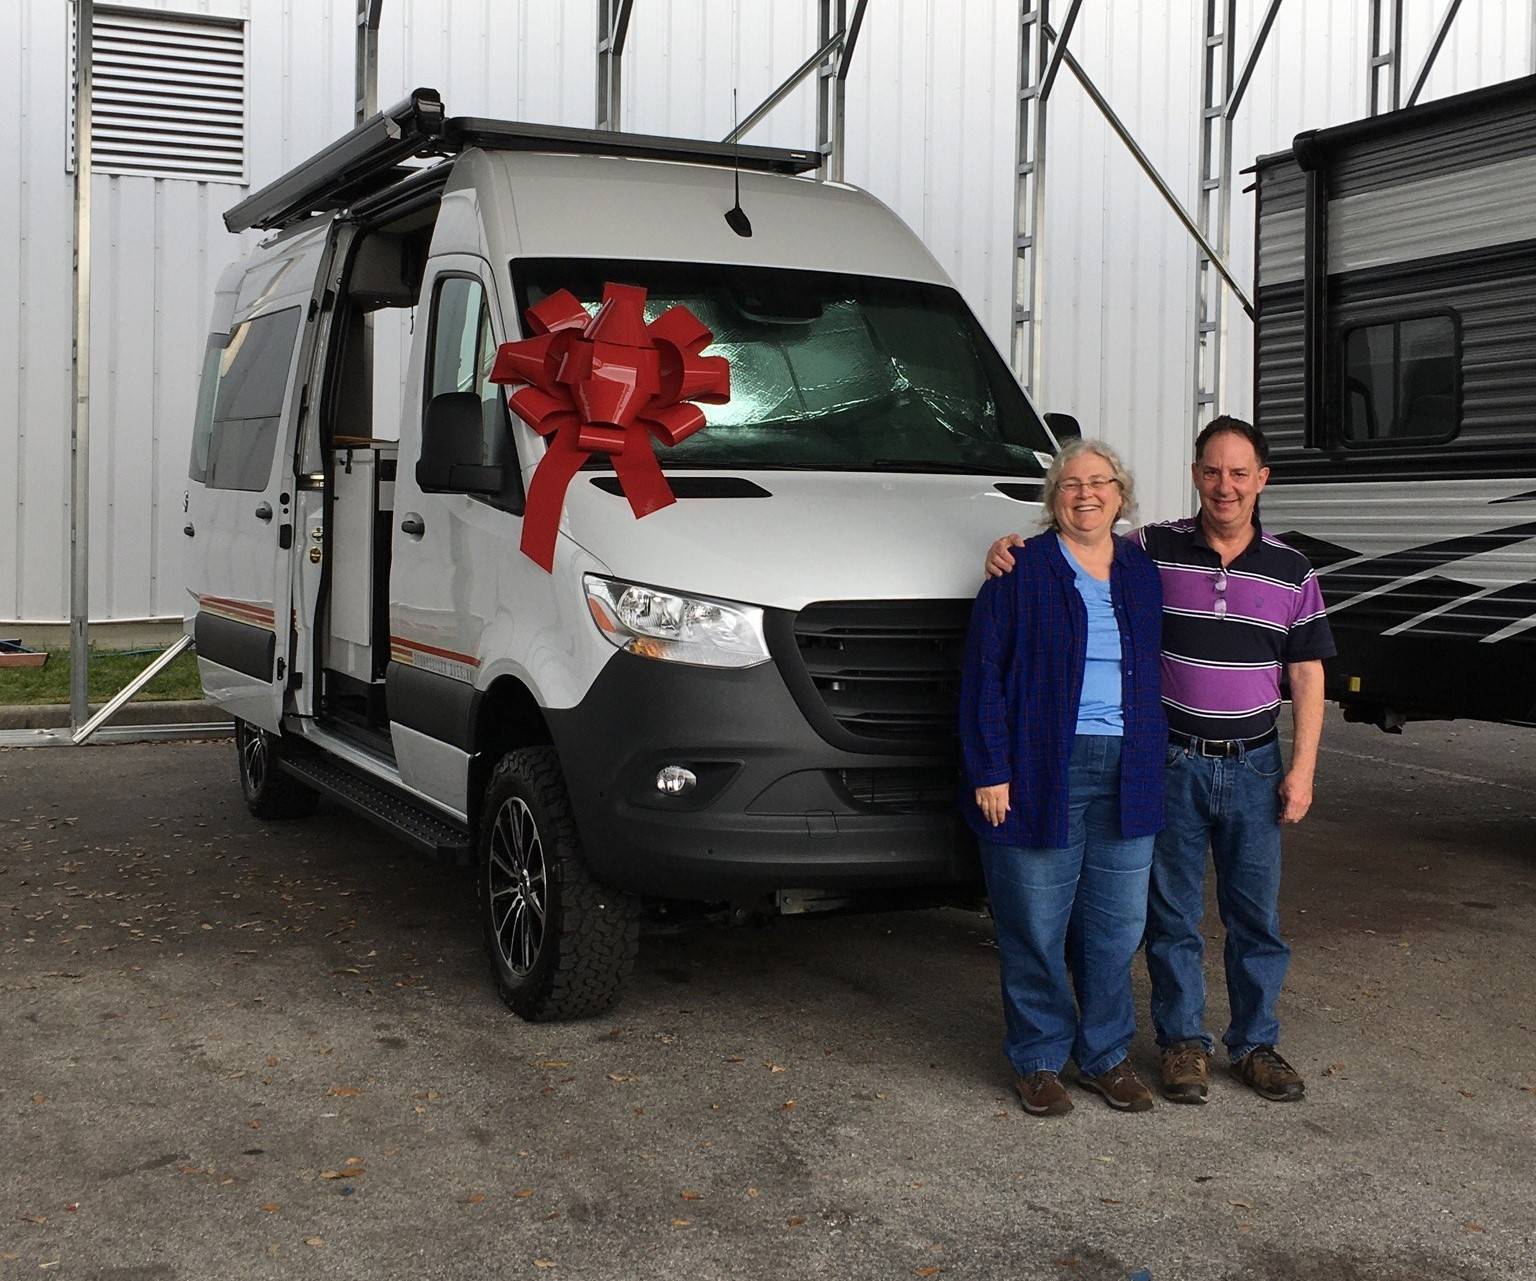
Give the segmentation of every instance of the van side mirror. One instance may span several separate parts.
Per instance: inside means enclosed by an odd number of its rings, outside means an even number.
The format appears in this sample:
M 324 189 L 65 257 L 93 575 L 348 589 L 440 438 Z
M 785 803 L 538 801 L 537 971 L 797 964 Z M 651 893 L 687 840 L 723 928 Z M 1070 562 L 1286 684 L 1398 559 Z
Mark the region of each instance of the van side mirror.
M 500 495 L 505 482 L 506 468 L 514 446 L 499 415 L 487 415 L 481 398 L 473 392 L 446 392 L 430 399 L 423 427 L 421 453 L 416 465 L 416 480 L 422 491 Z
M 1082 431 L 1079 422 L 1073 415 L 1057 412 L 1049 412 L 1043 415 L 1045 422 L 1059 444 L 1064 444 L 1069 440 L 1082 438 Z

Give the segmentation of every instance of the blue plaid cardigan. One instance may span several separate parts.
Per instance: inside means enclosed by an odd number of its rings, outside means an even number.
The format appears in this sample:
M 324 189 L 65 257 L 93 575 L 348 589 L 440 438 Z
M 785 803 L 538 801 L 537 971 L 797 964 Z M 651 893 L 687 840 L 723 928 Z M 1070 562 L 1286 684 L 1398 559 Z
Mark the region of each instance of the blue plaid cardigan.
M 1085 666 L 1088 615 L 1054 531 L 1048 531 L 1013 549 L 1015 571 L 988 581 L 979 592 L 971 615 L 961 687 L 960 733 L 965 775 L 961 807 L 979 838 L 999 844 L 1045 848 L 1065 847 L 1068 839 L 1068 774 Z M 1112 601 L 1122 640 L 1122 690 L 1124 726 L 1120 768 L 1121 836 L 1128 839 L 1155 833 L 1163 827 L 1163 775 L 1168 733 L 1160 692 L 1162 590 L 1156 566 L 1141 548 L 1117 536 L 1111 571 Z M 988 825 L 974 802 L 974 788 L 1010 782 L 1010 811 L 1001 826 Z

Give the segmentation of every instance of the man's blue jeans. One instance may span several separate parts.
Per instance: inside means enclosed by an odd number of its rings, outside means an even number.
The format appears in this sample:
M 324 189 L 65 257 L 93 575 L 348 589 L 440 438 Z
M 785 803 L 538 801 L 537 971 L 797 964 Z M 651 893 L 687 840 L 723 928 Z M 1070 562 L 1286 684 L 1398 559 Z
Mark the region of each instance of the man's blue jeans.
M 1166 825 L 1156 842 L 1148 904 L 1146 955 L 1152 990 L 1151 1011 L 1158 1044 L 1165 1047 L 1189 1039 L 1214 1047 L 1205 1027 L 1205 986 L 1203 964 L 1204 875 L 1208 848 L 1216 870 L 1218 910 L 1226 932 L 1224 957 L 1231 1021 L 1222 1038 L 1234 1062 L 1259 1045 L 1275 1045 L 1279 1032 L 1276 1007 L 1291 951 L 1280 935 L 1278 904 L 1281 864 L 1278 788 L 1284 762 L 1277 742 L 1228 758 L 1204 757 L 1182 747 L 1170 747 L 1166 765 Z
M 1070 1056 L 1086 1076 L 1098 1076 L 1125 1059 L 1135 1026 L 1130 967 L 1143 933 L 1153 837 L 1126 840 L 1120 836 L 1119 801 L 1120 737 L 1078 735 L 1069 762 L 1069 843 L 1063 848 L 1032 848 L 979 842 L 1000 952 L 1007 1056 L 1020 1076 L 1044 1069 L 1058 1072 Z

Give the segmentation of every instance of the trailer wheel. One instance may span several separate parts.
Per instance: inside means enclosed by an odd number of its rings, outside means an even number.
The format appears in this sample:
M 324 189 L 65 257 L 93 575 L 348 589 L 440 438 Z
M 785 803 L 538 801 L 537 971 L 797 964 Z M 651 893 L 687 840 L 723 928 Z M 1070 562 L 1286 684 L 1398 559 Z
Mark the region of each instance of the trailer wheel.
M 235 720 L 235 735 L 240 783 L 246 804 L 251 814 L 260 819 L 278 819 L 304 817 L 314 813 L 320 800 L 318 794 L 278 768 L 277 763 L 281 750 L 281 738 L 247 722 Z
M 500 760 L 488 784 L 477 840 L 479 901 L 486 947 L 501 998 L 514 1012 L 531 1021 L 565 1020 L 596 1014 L 613 1005 L 632 967 L 638 943 L 638 903 L 633 897 L 610 891 L 593 880 L 584 860 L 555 750 L 547 746 L 513 751 Z

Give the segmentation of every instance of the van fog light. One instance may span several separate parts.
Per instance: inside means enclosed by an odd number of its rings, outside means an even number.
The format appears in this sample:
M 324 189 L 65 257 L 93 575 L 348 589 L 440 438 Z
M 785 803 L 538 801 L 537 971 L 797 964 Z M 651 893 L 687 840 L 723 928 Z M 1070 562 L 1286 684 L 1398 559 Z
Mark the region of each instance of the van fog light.
M 675 796 L 682 795 L 692 790 L 697 784 L 697 777 L 693 771 L 678 765 L 669 765 L 662 768 L 656 776 L 655 785 L 658 792 L 667 795 Z

